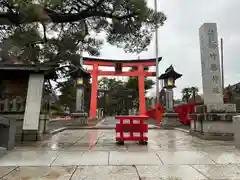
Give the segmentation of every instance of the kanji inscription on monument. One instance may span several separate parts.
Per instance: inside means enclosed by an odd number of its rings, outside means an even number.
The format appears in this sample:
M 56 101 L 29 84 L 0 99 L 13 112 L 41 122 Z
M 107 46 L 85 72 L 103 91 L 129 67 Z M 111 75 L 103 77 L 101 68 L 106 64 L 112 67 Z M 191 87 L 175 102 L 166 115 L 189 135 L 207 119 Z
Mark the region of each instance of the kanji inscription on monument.
M 220 62 L 219 53 L 218 40 L 217 27 L 216 23 L 205 23 L 200 27 L 199 31 L 200 41 L 201 58 L 202 70 L 202 81 L 204 97 L 204 104 L 223 104 L 222 89 L 221 81 Z
M 211 71 L 217 71 L 218 69 L 216 64 L 211 64 L 211 68 L 210 66 Z

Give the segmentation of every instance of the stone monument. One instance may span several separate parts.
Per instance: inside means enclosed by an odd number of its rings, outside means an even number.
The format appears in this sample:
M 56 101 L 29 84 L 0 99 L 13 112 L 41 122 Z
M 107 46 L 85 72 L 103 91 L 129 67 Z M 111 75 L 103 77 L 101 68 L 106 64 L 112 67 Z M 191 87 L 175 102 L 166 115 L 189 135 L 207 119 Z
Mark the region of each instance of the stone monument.
M 221 77 L 220 63 L 218 43 L 217 24 L 215 23 L 206 23 L 201 26 L 199 30 L 200 42 L 201 57 L 202 77 L 202 81 L 204 101 L 204 105 L 196 106 L 195 113 L 189 116 L 193 119 L 191 122 L 191 133 L 205 139 L 229 140 L 233 140 L 233 127 L 232 118 L 236 113 L 236 104 L 223 104 L 223 97 Z
M 43 92 L 44 74 L 31 74 L 29 77 L 28 89 L 27 94 L 26 100 L 26 104 L 24 116 L 23 126 L 24 134 L 34 134 L 38 131 L 40 111 L 41 107 L 42 96 Z
M 169 128 L 171 129 L 180 125 L 181 125 L 179 120 L 178 115 L 174 110 L 173 92 L 173 88 L 175 88 L 175 80 L 181 77 L 183 75 L 176 72 L 175 71 L 172 65 L 170 67 L 166 69 L 165 73 L 164 73 L 161 75 L 160 75 L 159 79 L 164 81 L 165 95 L 165 103 L 166 113 L 164 113 L 163 118 L 161 122 L 161 126 L 164 128 Z

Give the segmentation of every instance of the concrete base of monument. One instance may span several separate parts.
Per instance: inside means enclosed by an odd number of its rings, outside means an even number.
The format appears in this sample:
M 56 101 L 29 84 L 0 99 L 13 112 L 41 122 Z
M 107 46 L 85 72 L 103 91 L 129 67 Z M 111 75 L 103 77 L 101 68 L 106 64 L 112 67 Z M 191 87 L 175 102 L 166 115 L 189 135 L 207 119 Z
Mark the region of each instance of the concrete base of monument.
M 178 114 L 177 113 L 167 112 L 169 113 L 164 113 L 163 118 L 161 122 L 161 127 L 165 129 L 173 129 L 177 127 L 181 126 L 181 124 L 179 120 Z
M 217 133 L 203 132 L 199 132 L 190 130 L 189 134 L 190 134 L 204 140 L 208 140 L 223 141 L 232 141 L 234 140 L 234 136 L 233 133 Z
M 196 109 L 196 113 L 236 113 L 236 104 L 232 104 L 228 103 L 230 104 L 214 104 L 200 105 L 195 107 Z
M 202 113 L 198 114 L 196 113 L 190 115 L 191 119 L 193 119 L 191 122 L 191 127 L 190 134 L 194 135 L 202 139 L 207 140 L 221 140 L 225 141 L 234 140 L 234 136 L 233 117 L 237 114 L 235 113 Z
M 1 116 L 7 118 L 12 119 L 16 119 L 16 130 L 15 141 L 33 141 L 40 140 L 44 137 L 42 136 L 48 132 L 48 130 L 49 116 L 46 114 L 41 114 L 39 120 L 38 130 L 31 131 L 23 131 L 23 124 L 24 114 L 1 114 Z

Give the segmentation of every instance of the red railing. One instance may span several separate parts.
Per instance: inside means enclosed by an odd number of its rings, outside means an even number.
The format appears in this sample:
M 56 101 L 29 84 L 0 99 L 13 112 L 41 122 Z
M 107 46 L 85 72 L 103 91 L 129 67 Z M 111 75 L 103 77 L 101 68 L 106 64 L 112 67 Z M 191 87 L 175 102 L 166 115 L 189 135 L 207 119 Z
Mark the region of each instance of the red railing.
M 186 104 L 182 105 L 176 106 L 174 108 L 174 111 L 178 114 L 179 120 L 181 123 L 182 124 L 189 125 L 191 120 L 188 116 L 190 114 L 194 113 L 195 104 Z M 159 115 L 165 112 L 165 109 L 161 107 L 160 105 L 161 109 L 160 111 L 156 113 L 156 109 L 152 109 L 147 112 L 147 115 L 151 118 L 159 120 Z M 157 114 L 158 116 L 156 116 Z
M 148 116 L 116 116 L 115 119 L 118 120 L 119 120 L 119 124 L 116 124 L 116 139 L 117 143 L 122 144 L 124 144 L 124 141 L 139 141 L 140 144 L 147 144 L 148 138 L 145 133 L 149 132 L 148 131 L 148 124 L 145 124 L 144 121 L 148 119 Z
M 187 116 L 190 114 L 194 113 L 195 108 L 195 104 L 185 104 L 183 105 L 182 105 L 174 107 L 175 112 L 177 113 L 180 120 L 181 124 L 189 125 L 191 121 L 191 119 Z
M 160 115 L 161 117 L 163 113 L 167 111 L 166 110 L 161 104 L 157 104 L 159 105 L 156 105 L 158 109 L 157 113 L 156 114 L 156 110 L 157 109 L 153 108 L 147 111 L 147 116 L 151 117 L 149 118 L 158 119 Z

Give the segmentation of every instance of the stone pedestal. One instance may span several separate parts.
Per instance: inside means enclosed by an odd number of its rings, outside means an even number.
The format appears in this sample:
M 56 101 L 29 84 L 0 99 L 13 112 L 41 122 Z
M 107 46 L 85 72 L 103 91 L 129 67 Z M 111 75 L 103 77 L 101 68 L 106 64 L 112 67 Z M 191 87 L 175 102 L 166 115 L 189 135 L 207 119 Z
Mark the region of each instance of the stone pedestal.
M 0 118 L 0 147 L 3 147 L 7 149 L 8 150 L 12 150 L 14 148 L 15 144 L 16 125 L 16 120 L 12 119 Z
M 235 147 L 240 149 L 240 116 L 238 115 L 239 116 L 234 116 L 233 119 L 233 125 L 234 139 L 235 143 L 234 141 Z
M 72 119 L 71 122 L 72 120 L 71 124 L 67 125 L 70 126 L 84 126 L 88 125 L 88 114 L 83 112 L 82 113 L 78 112 L 80 113 L 72 113 L 71 115 Z
M 171 88 L 166 88 L 166 107 L 167 113 L 165 113 L 163 114 L 163 118 L 161 122 L 161 127 L 165 128 L 166 129 L 172 129 L 181 125 L 177 112 L 176 114 L 173 109 L 174 108 L 173 101 L 173 89 Z
M 7 151 L 6 148 L 2 147 L 0 147 L 0 158 L 4 156 L 5 155 Z
M 17 140 L 26 141 L 36 141 L 43 140 L 43 136 L 48 133 L 48 129 L 49 119 L 50 119 L 48 115 L 46 114 L 47 115 L 41 114 L 43 115 L 40 115 L 39 119 L 39 123 L 38 130 L 22 130 L 22 131 L 21 135 L 19 131 L 19 133 L 17 133 Z M 21 123 L 21 121 L 18 122 Z
M 102 119 L 104 114 L 104 109 L 100 108 L 101 109 L 97 109 L 97 119 Z
M 16 130 L 15 141 L 35 141 L 42 140 L 44 134 L 48 133 L 48 129 L 49 117 L 47 114 L 40 114 L 38 128 L 38 130 L 23 130 L 23 126 L 24 116 L 23 114 L 1 114 L 1 116 L 7 118 L 11 119 L 15 119 L 16 121 Z
M 202 139 L 209 140 L 233 140 L 234 138 L 233 118 L 236 114 L 236 106 L 233 104 L 218 104 L 220 105 L 214 104 L 216 105 L 205 105 L 197 106 L 195 111 L 197 112 L 195 113 L 190 115 L 191 121 L 191 128 L 190 133 Z
M 172 129 L 181 125 L 179 118 L 177 113 L 173 113 L 169 112 L 170 113 L 164 113 L 163 118 L 161 122 L 161 127 L 163 127 L 165 129 Z

